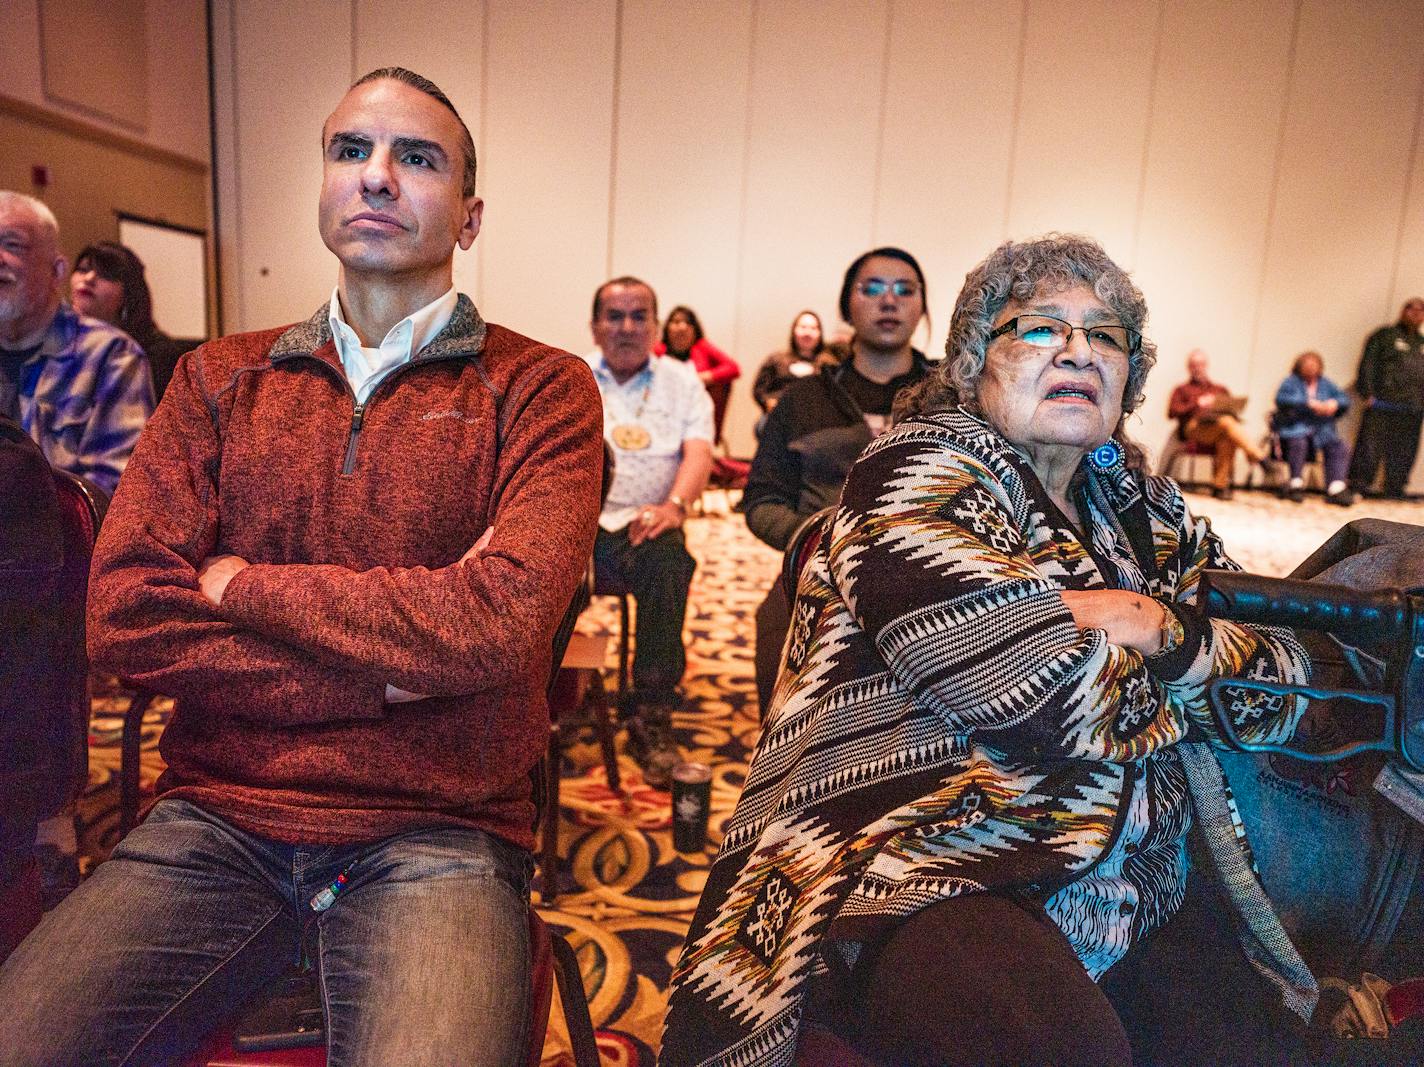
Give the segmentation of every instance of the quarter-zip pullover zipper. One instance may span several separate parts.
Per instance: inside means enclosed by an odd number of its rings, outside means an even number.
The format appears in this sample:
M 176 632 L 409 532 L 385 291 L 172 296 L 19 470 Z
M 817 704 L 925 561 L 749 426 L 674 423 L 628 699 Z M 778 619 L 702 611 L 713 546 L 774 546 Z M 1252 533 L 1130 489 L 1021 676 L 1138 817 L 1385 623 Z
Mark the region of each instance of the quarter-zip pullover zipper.
M 366 404 L 358 401 L 354 406 L 346 450 L 341 473 L 345 475 L 353 474 L 358 439 L 364 419 Z

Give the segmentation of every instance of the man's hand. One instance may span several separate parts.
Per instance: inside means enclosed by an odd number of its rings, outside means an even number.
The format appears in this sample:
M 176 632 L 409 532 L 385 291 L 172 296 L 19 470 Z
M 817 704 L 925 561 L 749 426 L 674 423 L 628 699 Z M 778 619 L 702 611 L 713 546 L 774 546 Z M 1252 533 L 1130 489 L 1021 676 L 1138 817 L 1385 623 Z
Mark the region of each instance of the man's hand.
M 494 533 L 494 529 L 491 525 L 480 537 L 462 556 L 457 562 L 461 564 L 477 557 L 487 548 L 491 541 Z
M 705 385 L 713 382 L 715 376 L 713 371 L 709 370 L 707 371 L 698 372 L 698 377 Z
M 200 593 L 215 607 L 219 606 L 228 583 L 242 570 L 249 565 L 247 561 L 235 555 L 229 554 L 209 557 L 204 560 L 198 571 L 198 581 Z
M 1205 409 L 1214 405 L 1216 401 L 1216 397 L 1214 393 L 1205 393 L 1197 397 L 1196 403 L 1199 408 Z
M 1167 609 L 1154 599 L 1127 590 L 1089 590 L 1085 591 L 1063 591 L 1061 595 L 1080 630 L 1093 629 L 1104 630 L 1110 643 L 1134 649 L 1145 656 L 1154 654 L 1162 648 L 1162 631 Z
M 635 547 L 668 531 L 682 526 L 684 518 L 682 509 L 675 504 L 665 503 L 644 506 L 628 527 L 630 545 Z

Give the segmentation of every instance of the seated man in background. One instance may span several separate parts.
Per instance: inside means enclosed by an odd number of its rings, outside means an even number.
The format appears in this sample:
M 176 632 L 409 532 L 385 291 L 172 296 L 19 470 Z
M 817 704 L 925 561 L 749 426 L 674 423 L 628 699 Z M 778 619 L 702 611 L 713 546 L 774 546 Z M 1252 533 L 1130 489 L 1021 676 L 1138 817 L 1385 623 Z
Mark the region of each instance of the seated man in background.
M 0 413 L 21 423 L 53 466 L 87 478 L 112 495 L 155 402 L 148 363 L 141 349 L 127 334 L 105 323 L 82 316 L 63 304 L 60 296 L 69 271 L 59 248 L 58 225 L 51 210 L 38 199 L 0 189 Z
M 1418 452 L 1421 429 L 1424 425 L 1424 338 L 1419 330 L 1424 323 L 1424 300 L 1416 297 L 1404 303 L 1398 323 L 1379 329 L 1370 335 L 1363 351 L 1354 388 L 1362 401 L 1363 414 L 1347 475 L 1352 490 L 1361 495 L 1370 489 L 1382 464 L 1384 469 L 1383 493 L 1387 498 L 1402 499 Z
M 324 124 L 319 232 L 341 265 L 332 299 L 301 324 L 220 339 L 185 355 L 112 503 L 96 550 L 90 590 L 90 647 L 97 664 L 177 700 L 160 748 L 168 765 L 145 820 L 0 968 L 0 1056 L 8 1067 L 154 1063 L 175 1060 L 293 961 L 314 960 L 334 1064 L 507 1064 L 520 1059 L 529 1019 L 528 896 L 534 811 L 530 773 L 546 748 L 552 636 L 590 559 L 602 468 L 596 390 L 582 361 L 486 321 L 451 284 L 454 247 L 470 248 L 481 222 L 472 137 L 447 97 L 424 77 L 389 67 L 359 79 Z
M 33 852 L 39 822 L 64 804 L 75 784 L 64 687 L 55 684 L 55 594 L 64 554 L 59 508 L 50 468 L 37 446 L 17 423 L 0 415 L 0 963 L 39 919 L 41 908 L 40 876 Z
M 1178 438 L 1214 451 L 1212 495 L 1219 499 L 1230 499 L 1232 495 L 1232 475 L 1236 450 L 1241 450 L 1253 462 L 1261 465 L 1268 475 L 1274 473 L 1273 463 L 1268 454 L 1249 439 L 1236 411 L 1231 409 L 1231 396 L 1226 387 L 1211 381 L 1207 373 L 1208 357 L 1202 349 L 1194 349 L 1187 357 L 1188 381 L 1174 388 L 1169 401 L 1168 415 L 1179 422 Z
M 652 354 L 658 326 L 656 296 L 648 284 L 626 275 L 603 284 L 594 295 L 591 328 L 599 350 L 586 356 L 602 395 L 605 437 L 614 452 L 615 476 L 600 517 L 594 556 L 600 584 L 615 583 L 629 588 L 637 608 L 635 651 L 632 672 L 633 689 L 623 708 L 629 735 L 629 749 L 651 786 L 665 787 L 679 755 L 671 737 L 671 711 L 679 704 L 678 688 L 687 665 L 682 636 L 689 587 L 695 567 L 681 530 L 691 504 L 704 490 L 712 464 L 713 414 L 711 399 L 692 365 Z

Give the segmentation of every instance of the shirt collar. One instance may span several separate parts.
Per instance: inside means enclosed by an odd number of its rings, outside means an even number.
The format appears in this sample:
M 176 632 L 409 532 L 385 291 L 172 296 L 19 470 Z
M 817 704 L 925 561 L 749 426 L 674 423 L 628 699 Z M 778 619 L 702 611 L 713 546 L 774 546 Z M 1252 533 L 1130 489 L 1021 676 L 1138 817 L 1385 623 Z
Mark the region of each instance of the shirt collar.
M 412 358 L 431 342 L 447 325 L 456 307 L 458 299 L 456 291 L 452 285 L 443 295 L 399 321 L 389 331 L 378 347 L 383 350 L 398 350 L 402 359 Z M 356 333 L 345 321 L 340 302 L 338 285 L 333 291 L 329 306 L 329 325 L 332 338 L 344 363 L 362 347 Z
M 622 383 L 619 382 L 608 365 L 601 349 L 595 349 L 596 359 L 593 367 L 595 374 L 617 388 L 626 388 L 647 378 L 651 379 L 654 365 L 660 357 L 655 353 L 650 352 L 648 362 L 635 374 Z

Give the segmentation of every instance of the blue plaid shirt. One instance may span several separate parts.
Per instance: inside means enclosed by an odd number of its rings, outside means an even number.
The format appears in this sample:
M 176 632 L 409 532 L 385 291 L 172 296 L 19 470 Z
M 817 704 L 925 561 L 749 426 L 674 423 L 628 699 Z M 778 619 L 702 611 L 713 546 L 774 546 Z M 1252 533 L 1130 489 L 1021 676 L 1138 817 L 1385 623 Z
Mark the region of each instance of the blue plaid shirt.
M 59 309 L 38 351 L 21 366 L 19 377 L 19 413 L 22 426 L 39 445 L 50 465 L 90 479 L 111 495 L 155 404 L 150 369 L 145 353 L 127 334 L 101 321 L 81 316 L 64 304 Z

